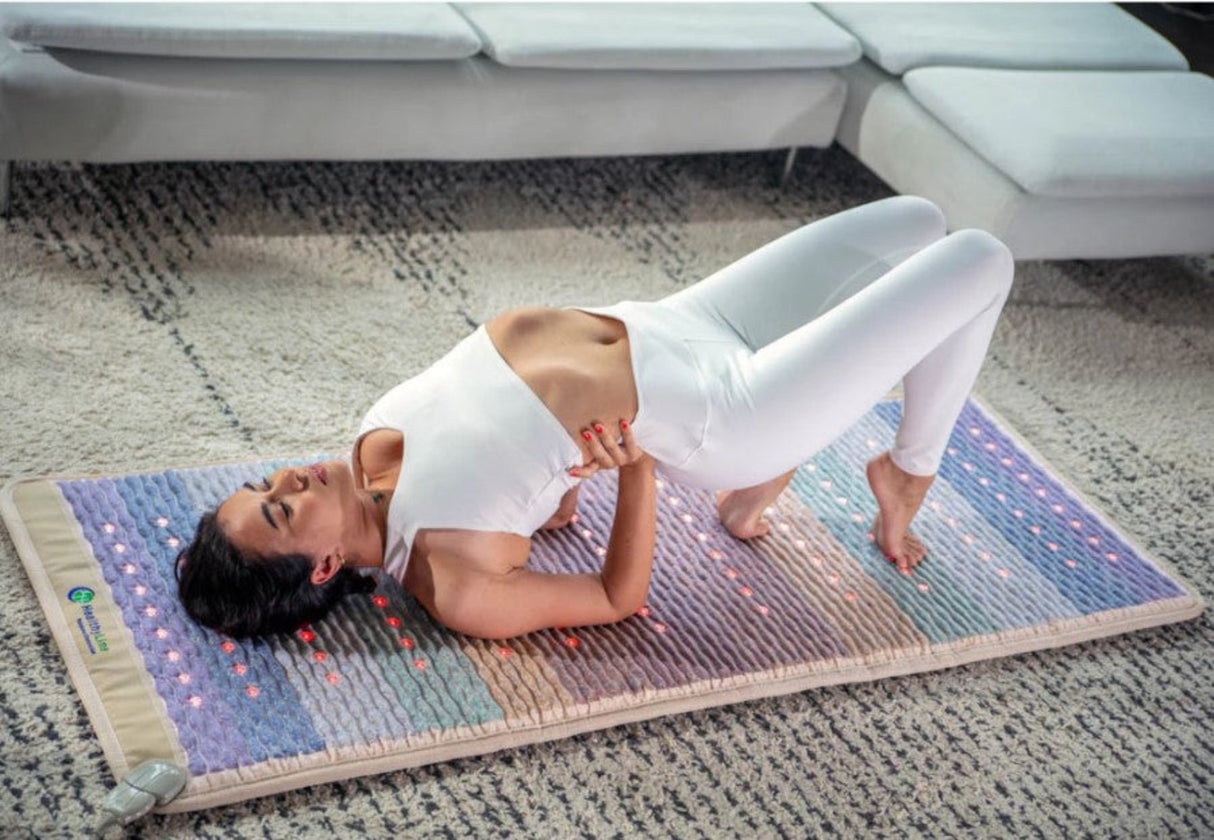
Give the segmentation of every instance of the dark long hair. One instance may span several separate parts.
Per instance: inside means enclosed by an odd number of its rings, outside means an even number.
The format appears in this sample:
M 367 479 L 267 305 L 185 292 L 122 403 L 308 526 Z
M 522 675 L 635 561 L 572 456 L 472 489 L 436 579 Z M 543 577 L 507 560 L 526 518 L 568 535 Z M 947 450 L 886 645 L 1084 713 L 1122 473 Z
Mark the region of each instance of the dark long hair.
M 300 555 L 273 558 L 252 556 L 239 551 L 221 530 L 214 511 L 201 516 L 194 540 L 178 554 L 174 570 L 180 599 L 190 617 L 200 624 L 236 638 L 294 632 L 302 623 L 320 620 L 347 594 L 370 592 L 376 587 L 375 579 L 350 569 L 341 569 L 324 584 L 311 583 L 312 563 L 307 557 Z

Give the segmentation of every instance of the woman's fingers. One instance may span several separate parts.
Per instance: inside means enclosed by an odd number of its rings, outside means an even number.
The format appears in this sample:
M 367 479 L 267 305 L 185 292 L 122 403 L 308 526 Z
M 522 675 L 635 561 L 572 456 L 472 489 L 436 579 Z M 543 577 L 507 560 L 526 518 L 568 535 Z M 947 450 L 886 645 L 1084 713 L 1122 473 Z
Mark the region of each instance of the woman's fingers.
M 627 459 L 626 463 L 630 464 L 639 461 L 645 454 L 636 442 L 634 438 L 631 426 L 626 420 L 620 420 L 620 426 L 622 434 L 624 451 Z
M 584 429 L 582 435 L 587 444 L 592 459 L 600 468 L 609 469 L 617 466 L 614 460 L 601 439 L 606 430 L 603 425 L 595 422 L 590 429 Z

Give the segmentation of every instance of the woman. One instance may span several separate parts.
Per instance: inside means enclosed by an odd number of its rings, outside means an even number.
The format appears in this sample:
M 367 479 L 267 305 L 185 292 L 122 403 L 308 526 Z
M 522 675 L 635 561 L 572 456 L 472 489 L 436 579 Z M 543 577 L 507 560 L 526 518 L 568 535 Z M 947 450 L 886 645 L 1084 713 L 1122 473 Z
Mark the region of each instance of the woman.
M 797 229 L 692 286 L 653 303 L 624 302 L 607 308 L 514 309 L 491 319 L 424 372 L 390 390 L 366 414 L 348 466 L 342 461 L 279 470 L 259 484 L 246 484 L 204 519 L 178 564 L 181 598 L 194 619 L 235 636 L 290 630 L 322 615 L 345 594 L 372 585 L 351 569 L 382 566 L 441 623 L 475 637 L 504 638 L 548 627 L 608 623 L 628 617 L 646 602 L 655 538 L 655 468 L 682 485 L 716 490 L 720 519 L 733 536 L 746 540 L 768 532 L 762 513 L 787 485 L 796 467 L 851 425 L 902 380 L 904 409 L 893 448 L 869 462 L 866 474 L 880 510 L 872 526 L 876 544 L 906 574 L 924 558 L 925 548 L 907 529 L 933 479 L 954 423 L 976 378 L 1013 277 L 1011 251 L 989 234 L 970 229 L 947 236 L 942 212 L 923 198 L 899 196 L 853 209 Z M 619 470 L 617 509 L 601 574 L 545 574 L 526 569 L 532 533 L 565 525 L 576 510 L 578 482 L 608 467 Z

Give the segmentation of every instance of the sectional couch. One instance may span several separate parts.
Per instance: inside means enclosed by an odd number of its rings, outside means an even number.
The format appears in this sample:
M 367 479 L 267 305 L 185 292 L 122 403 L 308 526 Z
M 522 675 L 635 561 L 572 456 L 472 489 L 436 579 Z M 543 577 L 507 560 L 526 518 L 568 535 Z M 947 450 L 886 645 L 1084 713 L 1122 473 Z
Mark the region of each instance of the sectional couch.
M 1115 257 L 1214 251 L 1214 79 L 1193 72 L 1171 43 L 1109 4 L 434 4 L 2 4 L 0 12 L 0 205 L 7 205 L 11 163 L 43 159 L 102 163 L 162 160 L 403 159 L 455 160 L 786 149 L 829 146 L 836 140 L 899 192 L 924 195 L 944 208 L 951 228 L 982 227 L 1005 240 L 1018 258 Z

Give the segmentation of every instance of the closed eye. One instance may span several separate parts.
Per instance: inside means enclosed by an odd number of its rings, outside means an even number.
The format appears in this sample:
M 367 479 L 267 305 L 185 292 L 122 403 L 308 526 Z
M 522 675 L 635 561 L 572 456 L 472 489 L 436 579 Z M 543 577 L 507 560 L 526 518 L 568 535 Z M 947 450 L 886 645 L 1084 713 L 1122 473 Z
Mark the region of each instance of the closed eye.
M 280 505 L 283 511 L 285 519 L 288 521 L 290 521 L 293 515 L 293 510 L 284 500 Z

